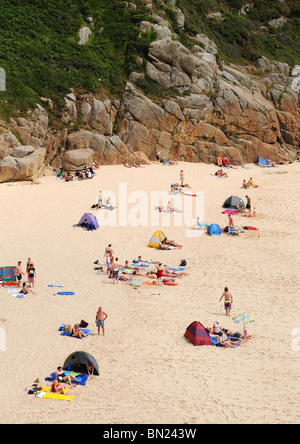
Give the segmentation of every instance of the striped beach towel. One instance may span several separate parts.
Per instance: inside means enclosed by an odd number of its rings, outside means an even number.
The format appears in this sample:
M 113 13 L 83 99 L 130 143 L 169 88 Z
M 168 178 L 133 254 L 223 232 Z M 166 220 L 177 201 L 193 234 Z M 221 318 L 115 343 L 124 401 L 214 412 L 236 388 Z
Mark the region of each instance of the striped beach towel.
M 0 267 L 0 281 L 7 283 L 8 282 L 16 282 L 15 269 L 15 267 L 13 266 L 8 266 L 6 267 Z

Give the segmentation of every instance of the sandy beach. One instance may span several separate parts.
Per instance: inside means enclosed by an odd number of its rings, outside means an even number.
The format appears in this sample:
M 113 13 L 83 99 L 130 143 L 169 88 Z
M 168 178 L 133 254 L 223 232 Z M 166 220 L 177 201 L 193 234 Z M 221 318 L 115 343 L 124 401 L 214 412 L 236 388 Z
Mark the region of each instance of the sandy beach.
M 34 290 L 37 294 L 18 299 L 8 294 L 7 288 L 1 288 L 0 328 L 6 333 L 6 351 L 0 351 L 1 389 L 0 423 L 193 424 L 208 423 L 299 423 L 300 410 L 299 395 L 300 332 L 299 305 L 299 181 L 300 163 L 265 169 L 251 164 L 248 169 L 228 169 L 228 179 L 218 179 L 212 176 L 217 169 L 214 165 L 183 163 L 173 166 L 154 165 L 128 169 L 123 166 L 104 166 L 97 170 L 94 179 L 67 183 L 52 176 L 43 178 L 40 184 L 16 183 L 0 185 L 1 216 L 1 245 L 0 266 L 16 265 L 19 260 L 23 262 L 23 272 L 29 257 L 34 261 L 37 276 Z M 252 225 L 260 230 L 234 235 L 186 237 L 187 226 L 108 226 L 92 232 L 74 226 L 85 212 L 97 213 L 90 206 L 96 202 L 98 190 L 110 190 L 118 197 L 119 183 L 127 184 L 128 193 L 141 190 L 149 196 L 152 191 L 169 190 L 171 183 L 178 181 L 181 168 L 192 190 L 204 193 L 204 222 L 227 226 L 228 218 L 222 212 L 222 203 L 230 195 L 250 196 L 258 215 L 249 219 L 240 215 L 233 217 L 237 226 Z M 188 275 L 177 280 L 179 286 L 146 286 L 134 288 L 127 283 L 112 284 L 105 274 L 94 270 L 94 260 L 104 261 L 104 250 L 110 242 L 121 263 L 141 257 L 160 261 L 171 267 L 178 267 L 182 259 L 186 259 Z M 101 375 L 90 377 L 86 386 L 72 389 L 74 400 L 69 403 L 30 397 L 25 390 L 38 378 L 42 382 L 75 350 L 86 351 L 96 358 Z M 223 303 L 218 302 L 226 285 L 234 297 L 232 315 L 242 312 L 249 312 L 256 322 L 247 329 L 254 338 L 234 350 L 215 347 L 195 347 L 183 337 L 189 324 L 196 320 L 209 327 L 218 320 L 223 327 L 242 331 L 225 314 Z M 83 340 L 60 336 L 58 329 L 61 323 L 74 325 L 82 319 L 88 320 L 93 333 Z M 158 227 L 170 238 L 183 245 L 181 250 L 164 251 L 147 248 L 150 238 Z M 105 337 L 96 335 L 95 314 L 100 305 L 107 314 Z M 47 284 L 64 284 L 64 290 L 76 292 L 74 296 L 58 296 L 56 288 L 49 288 Z M 241 189 L 242 181 L 251 177 L 259 188 Z M 149 199 L 149 215 L 155 212 Z M 119 208 L 110 213 L 118 215 Z

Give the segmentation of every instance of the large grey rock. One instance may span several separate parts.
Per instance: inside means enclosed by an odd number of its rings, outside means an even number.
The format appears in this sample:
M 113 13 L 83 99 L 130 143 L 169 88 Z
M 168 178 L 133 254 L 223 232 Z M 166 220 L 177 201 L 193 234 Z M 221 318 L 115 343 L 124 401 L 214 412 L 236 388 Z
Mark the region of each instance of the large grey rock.
M 38 148 L 33 152 L 25 157 L 19 158 L 9 156 L 3 159 L 0 163 L 0 183 L 11 181 L 34 181 L 42 176 L 45 168 L 44 162 L 46 151 L 44 148 Z
M 32 146 L 19 146 L 15 148 L 14 148 L 11 155 L 14 157 L 19 158 L 23 158 L 31 154 L 35 151 L 35 148 Z
M 64 170 L 69 171 L 75 171 L 84 169 L 87 165 L 88 167 L 92 166 L 94 155 L 94 151 L 88 148 L 86 149 L 81 149 L 73 150 L 65 152 L 62 165 Z

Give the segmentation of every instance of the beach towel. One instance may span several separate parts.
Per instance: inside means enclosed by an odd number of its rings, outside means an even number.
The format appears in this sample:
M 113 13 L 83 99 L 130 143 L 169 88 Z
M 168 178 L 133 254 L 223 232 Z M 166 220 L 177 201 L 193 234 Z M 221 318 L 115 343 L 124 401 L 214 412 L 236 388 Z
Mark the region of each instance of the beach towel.
M 63 336 L 67 336 L 72 337 L 72 332 L 62 331 L 60 335 Z M 80 328 L 80 329 L 84 334 L 88 335 L 93 331 L 86 329 Z
M 65 374 L 74 376 L 79 382 L 77 382 L 72 379 L 72 385 L 78 385 L 85 386 L 89 377 L 89 375 L 87 374 L 80 374 L 75 372 L 69 371 L 64 371 Z M 48 382 L 53 382 L 55 378 L 56 372 L 54 372 L 44 379 Z
M 239 214 L 239 212 L 234 210 L 225 210 L 221 213 L 224 214 Z
M 74 396 L 66 395 L 58 393 L 47 392 L 41 391 L 42 392 L 37 392 L 35 396 L 38 398 L 47 399 L 53 399 L 65 401 L 72 401 L 74 398 Z
M 40 389 L 41 392 L 51 392 L 51 387 L 47 386 L 41 386 Z M 65 394 L 69 393 L 70 389 L 64 389 L 65 393 Z
M 13 266 L 7 266 L 5 267 L 0 267 L 0 281 L 3 283 L 16 283 L 15 267 Z
M 258 231 L 258 229 L 254 227 L 250 226 L 246 226 L 242 227 L 245 231 L 246 230 Z

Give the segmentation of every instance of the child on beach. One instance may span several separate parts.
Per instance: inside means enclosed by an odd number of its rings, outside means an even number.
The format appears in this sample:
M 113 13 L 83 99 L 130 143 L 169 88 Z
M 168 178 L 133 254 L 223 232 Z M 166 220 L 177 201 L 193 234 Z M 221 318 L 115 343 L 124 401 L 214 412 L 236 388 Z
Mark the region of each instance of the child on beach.
M 224 291 L 219 301 L 220 303 L 224 297 L 224 307 L 226 312 L 226 316 L 230 316 L 231 314 L 231 312 L 233 300 L 232 294 L 229 292 L 228 287 L 225 287 Z
M 34 281 L 36 276 L 36 272 L 33 264 L 30 264 L 28 268 L 28 282 L 31 287 L 34 288 Z

